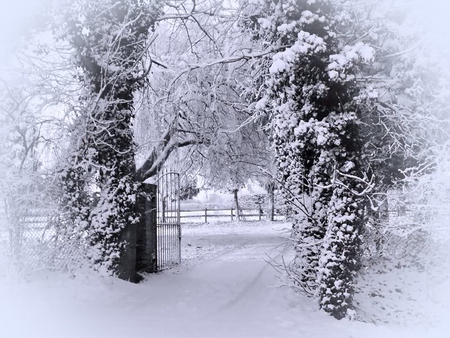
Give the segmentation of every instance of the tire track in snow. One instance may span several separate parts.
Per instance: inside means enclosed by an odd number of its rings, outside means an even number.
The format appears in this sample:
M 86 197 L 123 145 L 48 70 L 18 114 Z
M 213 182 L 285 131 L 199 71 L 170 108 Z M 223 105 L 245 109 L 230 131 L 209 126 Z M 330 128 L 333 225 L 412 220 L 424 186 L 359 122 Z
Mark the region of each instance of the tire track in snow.
M 232 299 L 223 306 L 218 309 L 217 312 L 221 312 L 226 310 L 245 300 L 245 296 L 249 294 L 253 290 L 254 290 L 258 283 L 262 278 L 263 274 L 270 268 L 272 267 L 264 258 L 262 254 L 261 260 L 265 262 L 263 266 L 259 270 L 255 276 L 242 288 L 240 292 L 235 295 Z M 278 253 L 274 258 L 270 258 L 275 261 L 278 261 L 288 249 L 287 245 L 283 250 L 283 251 Z M 274 247 L 271 247 L 270 252 L 280 247 L 284 243 L 280 243 Z M 268 256 L 267 251 L 263 253 Z M 276 272 L 274 269 L 274 275 Z

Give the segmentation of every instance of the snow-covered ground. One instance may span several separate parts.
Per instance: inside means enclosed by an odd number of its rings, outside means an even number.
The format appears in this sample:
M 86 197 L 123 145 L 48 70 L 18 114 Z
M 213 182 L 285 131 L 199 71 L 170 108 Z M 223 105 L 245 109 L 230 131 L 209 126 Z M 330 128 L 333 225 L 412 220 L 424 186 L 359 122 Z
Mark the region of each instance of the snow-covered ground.
M 386 324 L 379 320 L 373 320 L 374 323 L 351 322 L 346 320 L 337 321 L 320 311 L 312 300 L 304 298 L 286 287 L 282 287 L 274 269 L 267 263 L 268 257 L 278 260 L 291 254 L 286 244 L 288 236 L 288 224 L 254 223 L 200 225 L 183 228 L 183 265 L 154 275 L 148 275 L 144 282 L 136 285 L 110 278 L 100 278 L 91 274 L 78 274 L 76 278 L 59 274 L 30 277 L 28 281 L 0 280 L 0 337 L 10 338 L 67 337 L 85 338 L 118 337 L 148 338 L 169 337 L 195 338 L 232 337 L 329 338 L 450 337 L 450 329 L 442 321 L 401 324 Z M 359 297 L 362 309 L 381 297 Z M 436 309 L 435 319 L 447 317 L 442 312 L 443 307 L 439 305 Z M 410 296 L 405 289 L 397 293 Z M 376 276 L 366 276 L 375 282 Z M 418 301 L 412 305 L 421 306 Z M 437 304 L 440 299 L 433 299 Z

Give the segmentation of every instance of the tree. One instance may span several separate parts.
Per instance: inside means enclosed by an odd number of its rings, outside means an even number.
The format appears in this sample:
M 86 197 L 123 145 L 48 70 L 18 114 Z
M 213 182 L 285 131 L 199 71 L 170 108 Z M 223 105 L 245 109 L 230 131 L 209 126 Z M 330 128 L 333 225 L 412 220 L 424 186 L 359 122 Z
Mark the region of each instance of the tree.
M 225 115 L 223 121 L 223 127 L 227 127 L 228 131 L 222 131 L 209 147 L 202 152 L 204 169 L 203 173 L 207 185 L 216 189 L 224 190 L 233 193 L 234 201 L 234 207 L 236 210 L 236 219 L 240 220 L 240 209 L 238 195 L 239 190 L 243 188 L 248 184 L 250 180 L 264 180 L 267 176 L 266 170 L 271 164 L 272 155 L 268 143 L 268 138 L 262 131 L 256 127 L 254 122 L 239 121 L 243 114 L 233 113 L 238 120 L 230 122 L 231 114 Z
M 205 130 L 215 132 L 214 115 L 210 118 L 204 114 L 190 115 L 200 106 L 205 111 L 214 111 L 219 101 L 216 96 L 210 96 L 211 106 L 198 97 L 208 88 L 200 75 L 199 82 L 195 83 L 196 74 L 205 68 L 230 62 L 226 59 L 210 65 L 191 65 L 174 77 L 172 73 L 166 86 L 158 86 L 168 78 L 163 78 L 154 87 L 165 96 L 163 101 L 149 95 L 148 86 L 155 78 L 152 74 L 154 64 L 163 70 L 169 68 L 157 58 L 149 47 L 154 44 L 156 36 L 150 37 L 150 31 L 157 21 L 163 21 L 175 31 L 180 27 L 185 27 L 189 39 L 196 34 L 201 34 L 200 40 L 190 46 L 192 54 L 199 57 L 193 48 L 209 38 L 214 55 L 218 39 L 213 40 L 196 16 L 220 18 L 208 12 L 209 3 L 199 4 L 193 1 L 190 9 L 167 1 L 163 17 L 157 5 L 143 1 L 121 1 L 117 2 L 105 0 L 95 4 L 87 2 L 65 5 L 61 19 L 54 27 L 65 27 L 59 38 L 70 42 L 73 50 L 74 65 L 79 70 L 78 77 L 83 83 L 84 89 L 79 99 L 79 106 L 73 111 L 72 138 L 67 162 L 62 165 L 60 171 L 62 194 L 60 203 L 67 217 L 65 225 L 67 236 L 88 236 L 93 248 L 90 254 L 91 262 L 97 269 L 117 273 L 121 253 L 125 249 L 124 230 L 128 225 L 136 222 L 135 202 L 141 182 L 156 175 L 175 149 L 196 144 L 209 144 L 215 133 L 205 136 Z M 135 148 L 132 123 L 136 118 L 134 107 L 138 102 L 140 110 L 139 119 L 149 112 L 154 115 L 151 119 L 154 143 L 142 140 L 141 145 L 152 144 L 140 148 L 141 165 L 137 170 L 134 163 L 137 153 Z M 188 85 L 200 89 L 197 95 L 182 96 L 179 89 L 185 87 L 179 79 L 185 75 L 189 78 Z M 201 28 L 194 33 L 186 27 L 193 23 Z M 155 101 L 163 102 L 161 114 L 154 113 L 159 106 Z M 224 79 L 213 85 L 218 90 L 223 83 Z M 150 102 L 148 109 L 143 109 L 146 102 Z M 175 88 L 177 96 L 172 94 Z M 60 22 L 67 22 L 66 27 Z M 170 73 L 177 67 L 169 69 Z
M 93 248 L 89 252 L 92 265 L 99 270 L 117 274 L 121 255 L 126 247 L 125 228 L 135 222 L 139 216 L 135 210 L 135 199 L 140 191 L 140 183 L 156 175 L 176 149 L 193 145 L 208 146 L 223 126 L 218 125 L 215 110 L 220 100 L 233 98 L 233 102 L 221 102 L 221 106 L 245 106 L 238 94 L 220 93 L 227 79 L 223 78 L 215 83 L 213 70 L 229 64 L 249 60 L 249 56 L 226 56 L 222 48 L 230 41 L 225 28 L 233 27 L 236 20 L 231 9 L 216 5 L 216 1 L 196 2 L 107 1 L 93 2 L 83 1 L 75 3 L 65 2 L 45 18 L 51 21 L 50 29 L 56 38 L 53 46 L 47 41 L 36 44 L 36 53 L 30 57 L 30 63 L 38 73 L 44 87 L 54 94 L 53 99 L 64 130 L 70 134 L 70 139 L 62 137 L 50 159 L 58 164 L 51 168 L 59 179 L 56 196 L 60 206 L 60 228 L 68 241 L 80 241 Z M 173 63 L 165 64 L 163 50 L 158 50 L 162 45 L 153 33 L 157 22 L 170 28 L 168 32 L 173 34 L 172 39 L 182 30 L 184 42 L 172 40 L 173 44 L 184 45 L 173 53 Z M 132 123 L 141 121 L 149 111 L 157 117 L 150 119 L 153 133 L 151 147 L 146 147 L 147 139 L 141 137 Z M 202 96 L 210 87 L 217 88 L 220 95 L 204 100 Z M 179 61 L 183 58 L 188 61 L 185 67 L 178 67 Z M 191 88 L 200 89 L 196 96 L 189 92 Z M 134 164 L 135 158 L 141 158 L 138 170 Z M 157 96 L 146 95 L 156 88 Z M 189 52 L 182 51 L 188 41 Z M 139 148 L 135 148 L 135 141 L 139 141 Z M 213 79 L 211 83 L 201 81 Z M 208 51 L 200 58 L 202 51 Z M 240 70 L 236 66 L 235 75 Z M 166 70 L 162 74 L 156 70 Z M 207 112 L 215 113 L 208 117 Z M 56 53 L 48 53 L 54 49 Z
M 80 77 L 85 89 L 80 99 L 80 107 L 73 125 L 71 151 L 68 161 L 61 169 L 62 187 L 64 194 L 61 201 L 62 206 L 71 215 L 67 233 L 88 233 L 92 248 L 90 255 L 91 262 L 99 270 L 114 274 L 119 273 L 119 258 L 127 244 L 122 237 L 124 229 L 138 220 L 135 205 L 140 183 L 136 178 L 135 153 L 132 124 L 134 117 L 134 93 L 144 86 L 148 70 L 145 67 L 144 58 L 149 42 L 149 34 L 159 12 L 157 5 L 146 1 L 119 1 L 105 0 L 94 3 L 88 1 L 66 4 L 63 10 L 63 20 L 67 22 L 65 30 L 60 37 L 70 42 L 73 47 L 74 65 L 81 70 Z
M 391 98 L 383 98 L 382 91 L 394 89 L 405 97 L 413 91 L 414 85 L 408 85 L 407 79 L 400 77 L 390 81 L 390 74 L 402 64 L 388 57 L 392 49 L 389 29 L 378 20 L 374 24 L 368 20 L 364 4 L 352 5 L 338 1 L 284 2 L 263 1 L 244 26 L 252 28 L 254 38 L 266 46 L 270 45 L 283 50 L 274 55 L 272 64 L 267 71 L 271 75 L 266 81 L 266 93 L 255 106 L 268 110 L 271 116 L 272 137 L 277 157 L 278 171 L 287 197 L 295 207 L 297 213 L 294 228 L 297 254 L 294 263 L 297 286 L 310 295 L 318 292 L 321 308 L 340 319 L 352 313 L 353 281 L 359 268 L 361 255 L 360 247 L 365 215 L 374 192 L 383 191 L 397 179 L 398 171 L 420 161 L 417 143 L 424 139 L 422 134 L 415 138 L 407 134 L 415 123 L 409 123 L 406 128 L 401 125 L 402 111 L 427 107 L 417 100 L 391 108 Z M 375 47 L 381 50 L 375 63 Z M 367 130 L 375 140 L 367 138 Z
M 138 141 L 142 157 L 146 158 L 147 154 L 154 153 L 154 158 L 148 157 L 138 171 L 146 177 L 152 176 L 155 170 L 174 149 L 178 149 L 178 157 L 184 159 L 175 164 L 178 168 L 182 165 L 204 177 L 208 185 L 232 191 L 237 196 L 238 190 L 244 186 L 250 177 L 263 174 L 257 166 L 266 166 L 269 161 L 266 137 L 259 121 L 253 121 L 253 110 L 248 108 L 247 83 L 252 80 L 248 75 L 252 66 L 249 60 L 251 56 L 244 57 L 240 56 L 240 46 L 230 47 L 238 37 L 242 38 L 242 34 L 234 25 L 239 8 L 228 8 L 220 1 L 207 1 L 203 2 L 184 2 L 192 6 L 187 10 L 176 6 L 164 15 L 168 20 L 161 23 L 157 32 L 162 40 L 157 39 L 151 49 L 152 57 L 158 65 L 149 74 L 152 85 L 145 94 L 144 103 L 137 117 L 140 127 L 137 131 Z
M 55 216 L 55 204 L 53 200 L 54 178 L 51 174 L 51 155 L 55 148 L 56 143 L 62 140 L 61 121 L 50 113 L 53 107 L 52 95 L 46 95 L 42 88 L 36 85 L 36 78 L 24 62 L 20 68 L 3 73 L 0 91 L 2 99 L 0 107 L 0 121 L 2 125 L 0 132 L 0 141 L 3 146 L 0 152 L 0 170 L 2 174 L 0 178 L 0 216 L 6 222 L 0 226 L 9 234 L 10 246 L 9 250 L 11 271 L 18 273 L 28 272 L 34 268 L 41 268 L 51 263 L 42 259 L 39 250 L 43 250 L 47 256 L 52 258 L 56 256 L 56 250 L 52 251 L 56 243 L 53 239 L 38 240 L 29 234 L 29 225 L 24 220 L 39 216 L 46 216 L 50 218 Z M 46 213 L 40 214 L 44 208 Z
M 256 104 L 272 113 L 272 134 L 277 153 L 278 168 L 287 196 L 296 206 L 298 216 L 293 228 L 297 231 L 296 283 L 304 290 L 311 293 L 318 292 L 322 308 L 341 319 L 351 310 L 352 281 L 359 266 L 361 232 L 368 213 L 378 208 L 377 199 L 390 188 L 402 181 L 401 173 L 413 166 L 422 167 L 427 161 L 423 149 L 429 149 L 436 139 L 426 128 L 418 128 L 417 119 L 433 120 L 435 98 L 425 90 L 426 76 L 414 61 L 410 47 L 414 37 L 398 37 L 395 27 L 405 18 L 396 16 L 390 26 L 379 12 L 361 3 L 350 8 L 338 1 L 321 1 L 300 4 L 295 2 L 282 3 L 266 1 L 256 16 L 251 17 L 247 26 L 253 27 L 255 38 L 285 49 L 274 56 L 272 64 L 268 70 L 272 75 L 266 83 L 268 93 Z

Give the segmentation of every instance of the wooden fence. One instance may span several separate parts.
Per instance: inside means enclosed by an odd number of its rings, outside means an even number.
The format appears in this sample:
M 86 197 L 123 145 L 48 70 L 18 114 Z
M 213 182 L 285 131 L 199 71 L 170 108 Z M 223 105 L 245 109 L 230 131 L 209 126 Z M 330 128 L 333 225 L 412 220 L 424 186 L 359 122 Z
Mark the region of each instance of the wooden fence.
M 202 222 L 207 223 L 211 221 L 233 221 L 237 220 L 237 216 L 236 209 L 232 208 L 226 209 L 212 209 L 204 208 L 206 209 L 184 210 L 180 210 L 180 219 L 181 223 L 195 223 Z M 252 209 L 244 208 L 239 210 L 239 221 L 259 221 L 267 219 L 267 213 L 262 209 Z M 285 220 L 285 215 L 281 214 L 279 210 L 275 210 L 274 220 Z

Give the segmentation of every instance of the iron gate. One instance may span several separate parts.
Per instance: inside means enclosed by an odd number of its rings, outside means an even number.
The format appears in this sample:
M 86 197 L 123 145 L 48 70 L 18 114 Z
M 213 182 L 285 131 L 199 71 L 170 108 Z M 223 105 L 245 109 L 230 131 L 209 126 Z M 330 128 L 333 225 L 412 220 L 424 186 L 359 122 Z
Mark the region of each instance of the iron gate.
M 173 265 L 181 263 L 181 236 L 180 213 L 180 179 L 179 174 L 171 171 L 165 171 L 158 177 L 157 208 L 157 260 L 158 270 L 164 269 Z

